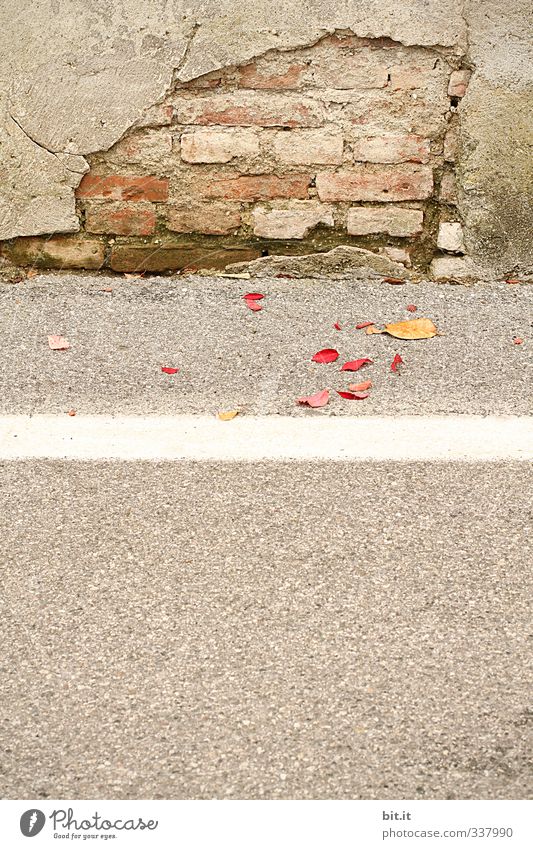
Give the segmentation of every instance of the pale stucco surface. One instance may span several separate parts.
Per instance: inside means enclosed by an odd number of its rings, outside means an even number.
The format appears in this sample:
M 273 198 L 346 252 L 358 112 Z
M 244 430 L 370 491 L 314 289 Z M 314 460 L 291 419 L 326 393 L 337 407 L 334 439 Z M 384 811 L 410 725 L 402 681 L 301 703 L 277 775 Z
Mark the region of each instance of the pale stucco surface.
M 463 147 L 460 163 L 460 208 L 466 220 L 466 247 L 482 272 L 531 267 L 527 219 L 530 208 L 527 107 L 531 101 L 532 63 L 527 41 L 529 0 L 491 0 L 479 2 L 428 0 L 290 0 L 282 5 L 276 0 L 258 0 L 253 4 L 237 4 L 232 0 L 183 1 L 177 0 L 116 0 L 111 4 L 98 0 L 6 0 L 0 10 L 0 239 L 54 232 L 74 232 L 79 228 L 74 206 L 74 190 L 87 166 L 84 155 L 109 148 L 154 104 L 162 100 L 176 79 L 187 80 L 224 66 L 246 62 L 274 47 L 281 49 L 311 44 L 329 31 L 350 29 L 359 36 L 390 37 L 407 45 L 440 45 L 453 49 L 476 69 L 461 109 Z

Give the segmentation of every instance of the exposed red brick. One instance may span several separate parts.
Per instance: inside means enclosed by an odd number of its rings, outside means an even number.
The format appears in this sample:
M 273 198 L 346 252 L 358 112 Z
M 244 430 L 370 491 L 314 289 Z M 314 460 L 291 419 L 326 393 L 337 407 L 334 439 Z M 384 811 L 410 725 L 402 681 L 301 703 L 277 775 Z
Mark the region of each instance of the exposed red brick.
M 225 163 L 236 157 L 256 156 L 259 152 L 259 145 L 258 130 L 250 128 L 222 128 L 207 127 L 183 133 L 181 137 L 181 156 L 184 161 L 194 163 Z
M 296 164 L 342 164 L 343 152 L 343 138 L 342 134 L 321 129 L 305 129 L 288 131 L 279 131 L 274 138 L 274 147 L 276 158 L 285 163 Z
M 88 173 L 83 178 L 76 192 L 77 198 L 97 198 L 113 200 L 126 200 L 134 202 L 141 201 L 163 202 L 168 199 L 168 188 L 169 180 L 165 178 L 157 178 L 153 176 L 124 176 L 118 175 L 104 176 Z
M 256 175 L 246 176 L 214 178 L 200 185 L 200 190 L 204 197 L 213 198 L 221 198 L 248 201 L 257 200 L 267 200 L 277 198 L 291 198 L 306 199 L 311 179 L 308 175 L 293 175 L 281 177 L 273 175 Z
M 109 203 L 99 204 L 95 203 L 86 205 L 86 217 L 85 228 L 88 232 L 99 233 L 108 233 L 120 235 L 149 235 L 154 231 L 156 222 L 154 208 L 150 205 Z
M 40 268 L 81 268 L 93 270 L 97 270 L 103 265 L 105 255 L 103 243 L 93 238 L 87 238 L 77 235 L 66 235 L 49 237 L 26 237 L 17 239 L 7 247 L 3 247 L 3 253 L 16 265 L 24 266 L 31 265 Z
M 195 245 L 149 245 L 131 245 L 115 245 L 112 250 L 110 264 L 113 270 L 121 272 L 135 272 L 139 271 L 160 272 L 170 270 L 180 270 L 188 267 L 195 268 L 207 268 L 222 269 L 227 265 L 231 263 L 251 261 L 261 255 L 261 250 L 254 248 L 227 248 L 215 247 L 211 250 Z
M 430 196 L 433 189 L 432 169 L 427 166 L 406 164 L 379 167 L 360 166 L 357 170 L 333 173 L 320 173 L 315 180 L 320 200 L 325 201 L 400 201 L 422 199 Z
M 388 134 L 355 139 L 353 143 L 353 157 L 355 161 L 363 161 L 377 163 L 398 163 L 407 161 L 425 163 L 429 162 L 430 148 L 429 140 L 413 134 L 398 135 Z
M 334 226 L 333 210 L 314 201 L 295 201 L 289 206 L 271 209 L 259 207 L 254 208 L 252 215 L 254 234 L 260 237 L 275 239 L 303 239 L 309 231 L 318 225 L 323 224 L 330 227 Z
M 279 94 L 268 96 L 261 92 L 249 91 L 238 91 L 234 93 L 217 94 L 201 97 L 179 96 L 174 99 L 178 123 L 183 124 L 277 127 L 320 126 L 322 122 L 321 106 L 309 98 L 295 100 L 288 95 Z
M 448 88 L 448 95 L 451 97 L 457 97 L 462 98 L 465 94 L 471 75 L 470 71 L 465 69 L 453 71 L 451 75 Z
M 240 68 L 238 72 L 238 84 L 241 88 L 258 89 L 297 89 L 301 83 L 302 72 L 306 69 L 306 65 L 298 64 L 291 65 L 285 73 L 277 74 L 267 74 L 260 72 L 254 62 Z
M 216 235 L 223 235 L 231 233 L 240 227 L 241 219 L 240 206 L 213 202 L 193 205 L 179 204 L 167 207 L 167 226 L 169 230 L 186 233 L 195 232 Z

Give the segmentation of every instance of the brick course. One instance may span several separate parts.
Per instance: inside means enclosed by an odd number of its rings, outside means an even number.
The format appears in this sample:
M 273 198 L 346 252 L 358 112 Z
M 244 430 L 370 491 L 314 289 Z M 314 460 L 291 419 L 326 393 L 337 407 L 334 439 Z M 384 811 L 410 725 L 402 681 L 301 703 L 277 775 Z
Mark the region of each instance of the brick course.
M 197 203 L 193 206 L 176 204 L 168 207 L 166 214 L 167 225 L 168 229 L 176 232 L 187 233 L 197 232 L 209 235 L 225 235 L 233 232 L 238 229 L 241 223 L 241 215 L 240 206 L 213 202 L 208 203 Z
M 278 132 L 274 139 L 274 148 L 276 159 L 283 163 L 290 164 L 341 164 L 343 159 L 343 134 L 320 129 L 316 130 L 312 129 L 306 130 L 301 129 L 288 132 Z
M 198 185 L 198 191 L 206 198 L 222 198 L 232 200 L 252 201 L 257 200 L 268 200 L 278 198 L 294 198 L 301 199 L 306 198 L 311 179 L 309 176 L 291 175 L 280 177 L 274 175 L 264 174 L 247 176 L 217 177 Z
M 386 134 L 388 135 L 366 137 L 357 139 L 352 143 L 353 157 L 354 161 L 368 162 L 386 164 L 407 162 L 428 163 L 430 156 L 430 141 L 413 134 L 402 135 Z
M 148 235 L 154 232 L 156 221 L 155 209 L 151 204 L 123 203 L 88 203 L 85 209 L 86 215 L 85 228 L 88 232 L 104 234 L 133 235 Z
M 230 129 L 206 128 L 183 134 L 181 138 L 181 157 L 185 162 L 194 163 L 226 163 L 236 157 L 253 156 L 259 154 L 259 143 L 257 133 L 250 129 Z
M 319 198 L 323 201 L 399 201 L 425 199 L 431 195 L 433 188 L 432 170 L 427 166 L 407 165 L 393 165 L 380 167 L 360 166 L 357 170 L 332 173 L 322 173 L 317 176 L 316 183 Z
M 422 231 L 423 221 L 423 210 L 409 209 L 399 207 L 369 208 L 368 207 L 349 209 L 347 217 L 347 232 L 353 235 L 364 235 L 380 233 L 386 233 L 392 236 L 405 237 L 412 236 Z
M 321 223 L 330 227 L 334 226 L 333 214 L 331 209 L 315 202 L 297 201 L 290 208 L 274 208 L 269 210 L 261 207 L 256 207 L 253 212 L 253 227 L 255 235 L 266 238 L 279 239 L 303 239 L 309 231 Z
M 98 175 L 91 172 L 84 176 L 76 192 L 77 198 L 95 198 L 115 200 L 165 202 L 168 198 L 168 190 L 169 182 L 167 178 L 161 179 L 151 176 L 126 176 L 116 175 L 112 176 Z

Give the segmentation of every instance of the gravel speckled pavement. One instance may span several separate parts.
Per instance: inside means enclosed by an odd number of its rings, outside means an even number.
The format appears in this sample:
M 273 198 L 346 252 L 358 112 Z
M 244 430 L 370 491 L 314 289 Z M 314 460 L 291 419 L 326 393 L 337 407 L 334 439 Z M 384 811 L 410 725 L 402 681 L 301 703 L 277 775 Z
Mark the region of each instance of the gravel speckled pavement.
M 2 540 L 0 730 L 0 795 L 5 798 L 361 798 L 365 799 L 524 798 L 531 796 L 531 468 L 527 462 L 327 461 L 320 460 L 236 462 L 3 460 L 0 439 L 0 536 Z M 257 315 L 247 310 L 240 297 L 258 281 L 194 278 L 125 281 L 119 278 L 51 275 L 0 289 L 2 414 L 142 414 L 212 413 L 237 407 L 255 415 L 317 416 L 431 414 L 531 415 L 531 288 L 501 284 L 460 287 L 315 281 L 261 280 L 265 308 Z M 374 391 L 366 403 L 334 401 L 323 411 L 302 410 L 293 403 L 297 395 L 351 380 L 333 367 L 309 363 L 315 350 L 332 345 L 345 357 L 371 356 Z M 408 302 L 433 319 L 444 336 L 411 343 L 331 326 L 409 319 Z M 45 337 L 63 333 L 72 343 L 68 352 L 50 352 Z M 400 377 L 390 373 L 389 363 L 397 351 L 407 363 Z M 161 364 L 181 367 L 176 377 L 161 374 Z

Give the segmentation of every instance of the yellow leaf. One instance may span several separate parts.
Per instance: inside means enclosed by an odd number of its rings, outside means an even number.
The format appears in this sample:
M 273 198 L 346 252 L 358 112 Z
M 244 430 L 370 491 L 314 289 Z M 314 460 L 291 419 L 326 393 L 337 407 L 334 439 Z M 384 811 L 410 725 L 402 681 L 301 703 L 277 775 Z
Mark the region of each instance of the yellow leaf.
M 239 414 L 239 410 L 231 410 L 233 411 L 219 412 L 217 415 L 218 419 L 222 421 L 228 421 L 233 419 Z
M 367 327 L 365 331 L 367 335 L 380 334 L 384 332 L 384 331 L 376 327 L 374 326 L 376 325 L 372 325 Z
M 438 330 L 432 321 L 426 318 L 419 318 L 385 325 L 385 332 L 396 338 L 412 340 L 431 338 L 438 334 Z

